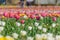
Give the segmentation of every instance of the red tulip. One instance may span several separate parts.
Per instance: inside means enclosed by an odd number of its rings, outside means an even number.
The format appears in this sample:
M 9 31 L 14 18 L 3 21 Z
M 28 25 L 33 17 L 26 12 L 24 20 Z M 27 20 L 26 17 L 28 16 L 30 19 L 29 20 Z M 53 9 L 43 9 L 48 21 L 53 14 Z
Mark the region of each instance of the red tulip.
M 52 20 L 55 21 L 58 19 L 55 17 L 53 17 Z
M 21 20 L 21 23 L 24 24 L 25 20 Z
M 35 18 L 35 15 L 30 15 L 30 17 L 31 19 Z
M 20 16 L 16 14 L 15 17 L 17 20 L 20 19 Z
M 20 13 L 18 10 L 17 14 L 19 15 Z
M 40 20 L 40 17 L 38 16 L 35 17 L 37 18 L 35 19 Z
M 41 13 L 42 18 L 43 17 L 46 17 L 47 15 L 47 13 Z

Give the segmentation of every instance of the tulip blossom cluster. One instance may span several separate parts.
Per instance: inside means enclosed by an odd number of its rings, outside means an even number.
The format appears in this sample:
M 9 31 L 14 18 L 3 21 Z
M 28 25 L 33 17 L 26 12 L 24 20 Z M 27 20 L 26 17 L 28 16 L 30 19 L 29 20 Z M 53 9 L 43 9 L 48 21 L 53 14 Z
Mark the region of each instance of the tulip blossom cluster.
M 23 13 L 18 13 L 20 12 L 14 13 L 5 13 L 7 12 L 3 13 L 3 16 L 1 16 L 0 25 L 0 40 L 60 40 L 60 14 L 58 13 L 48 13 L 50 14 L 46 13 L 29 13 L 31 14 Z

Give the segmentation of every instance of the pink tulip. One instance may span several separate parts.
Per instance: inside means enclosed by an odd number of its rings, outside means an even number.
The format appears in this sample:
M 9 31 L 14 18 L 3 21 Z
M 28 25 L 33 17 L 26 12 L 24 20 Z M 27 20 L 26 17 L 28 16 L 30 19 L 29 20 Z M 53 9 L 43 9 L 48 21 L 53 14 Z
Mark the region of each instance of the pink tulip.
M 25 20 L 21 20 L 21 24 L 24 24 Z
M 5 12 L 3 15 L 6 17 L 9 17 L 9 13 Z
M 55 21 L 58 19 L 55 17 L 53 17 L 52 20 Z
M 9 17 L 12 18 L 14 18 L 14 14 L 12 13 L 10 13 Z
M 41 13 L 42 18 L 43 17 L 46 17 L 47 15 L 47 13 Z
M 59 14 L 60 14 L 60 12 L 56 12 Z

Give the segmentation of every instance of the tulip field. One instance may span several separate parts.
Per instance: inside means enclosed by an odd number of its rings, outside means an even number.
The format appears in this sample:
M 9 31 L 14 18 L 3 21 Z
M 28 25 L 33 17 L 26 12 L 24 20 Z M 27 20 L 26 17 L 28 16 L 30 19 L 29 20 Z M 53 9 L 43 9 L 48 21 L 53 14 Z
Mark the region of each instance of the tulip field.
M 60 11 L 56 11 L 56 10 L 55 11 L 50 10 L 50 11 L 43 11 L 43 10 L 37 11 L 36 9 L 35 11 L 31 11 L 29 8 L 27 11 L 25 11 L 23 9 L 18 11 L 18 10 L 13 10 L 12 8 L 11 10 L 4 10 L 4 12 L 2 10 L 4 9 L 1 10 L 0 11 L 2 11 L 2 12 L 0 12 L 1 15 L 1 17 L 0 17 L 0 40 L 60 40 Z M 12 11 L 11 11 L 12 10 Z

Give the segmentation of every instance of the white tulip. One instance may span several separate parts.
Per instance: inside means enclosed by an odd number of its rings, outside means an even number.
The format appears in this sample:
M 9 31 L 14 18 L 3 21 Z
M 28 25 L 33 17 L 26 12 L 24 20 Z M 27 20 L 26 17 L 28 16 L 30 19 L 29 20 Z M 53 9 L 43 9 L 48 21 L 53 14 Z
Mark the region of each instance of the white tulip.
M 3 20 L 1 24 L 3 25 L 1 26 L 5 26 L 5 22 Z
M 27 37 L 27 40 L 34 40 L 34 38 L 32 37 Z
M 42 15 L 40 18 L 43 19 Z
M 24 36 L 28 33 L 27 32 L 23 30 L 20 32 L 22 36 Z
M 16 25 L 18 26 L 22 25 L 18 22 L 16 22 Z
M 6 38 L 10 38 L 12 36 L 6 36 Z
M 42 28 L 42 26 L 38 26 L 38 29 L 41 30 Z
M 48 37 L 47 40 L 55 40 L 55 38 L 53 37 Z
M 29 25 L 28 30 L 32 30 L 32 27 L 30 26 Z
M 42 34 L 41 38 L 42 36 L 42 39 L 46 39 L 45 40 L 47 39 L 47 35 L 46 34 Z
M 43 28 L 43 32 L 47 32 L 47 29 L 45 28 Z
M 52 33 L 47 33 L 48 39 L 49 40 L 55 40 L 55 38 L 54 38 Z
M 38 40 L 42 40 L 42 38 L 40 34 L 36 34 L 35 39 Z
M 56 27 L 56 24 L 54 23 L 53 22 L 52 27 Z
M 1 33 L 4 29 L 4 27 L 0 27 L 0 31 Z
M 16 33 L 14 33 L 12 34 L 13 38 L 17 38 L 16 39 L 18 38 L 18 34 Z
M 60 40 L 60 35 L 56 35 L 56 40 Z
M 25 19 L 28 18 L 26 15 L 24 17 Z
M 1 26 L 5 26 L 6 23 L 4 21 L 0 21 L 0 24 Z
M 53 37 L 53 34 L 51 33 L 47 33 L 48 38 L 49 37 Z
M 35 22 L 35 26 L 39 26 L 39 23 L 37 22 Z

